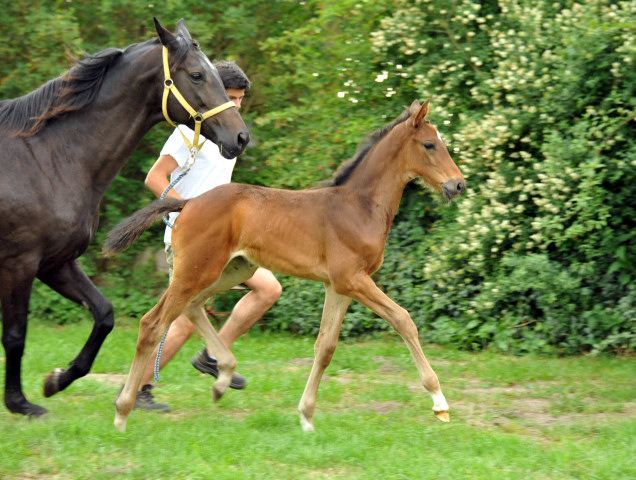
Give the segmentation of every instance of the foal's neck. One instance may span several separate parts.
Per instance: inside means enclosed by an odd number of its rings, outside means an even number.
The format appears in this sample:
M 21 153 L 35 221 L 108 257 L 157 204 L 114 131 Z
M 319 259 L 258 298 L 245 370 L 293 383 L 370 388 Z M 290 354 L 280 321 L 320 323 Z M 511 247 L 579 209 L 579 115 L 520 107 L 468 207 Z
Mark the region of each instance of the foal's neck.
M 354 190 L 361 196 L 365 196 L 375 204 L 383 207 L 393 216 L 397 210 L 406 184 L 410 179 L 406 171 L 406 163 L 403 158 L 404 152 L 404 142 L 409 140 L 406 137 L 403 124 L 399 124 L 373 147 L 352 174 L 350 179 L 345 185 Z

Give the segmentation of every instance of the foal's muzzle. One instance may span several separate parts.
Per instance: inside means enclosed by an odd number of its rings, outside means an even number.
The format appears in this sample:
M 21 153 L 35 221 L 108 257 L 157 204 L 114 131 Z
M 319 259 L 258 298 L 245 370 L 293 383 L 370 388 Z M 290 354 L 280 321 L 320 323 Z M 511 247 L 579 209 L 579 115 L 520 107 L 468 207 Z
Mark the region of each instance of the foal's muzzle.
M 442 187 L 445 197 L 450 200 L 460 195 L 465 191 L 466 187 L 465 180 L 458 178 L 453 178 L 442 184 Z

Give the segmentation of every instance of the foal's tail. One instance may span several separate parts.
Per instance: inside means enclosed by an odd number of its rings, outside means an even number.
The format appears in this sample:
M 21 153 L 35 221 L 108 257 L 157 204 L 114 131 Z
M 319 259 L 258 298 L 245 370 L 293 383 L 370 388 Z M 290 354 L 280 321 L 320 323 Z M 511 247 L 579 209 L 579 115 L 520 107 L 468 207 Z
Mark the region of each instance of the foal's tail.
M 188 201 L 183 199 L 165 198 L 167 199 L 157 200 L 122 221 L 112 230 L 108 234 L 102 249 L 102 254 L 107 257 L 112 256 L 123 251 L 129 247 L 153 224 L 171 212 L 180 212 Z

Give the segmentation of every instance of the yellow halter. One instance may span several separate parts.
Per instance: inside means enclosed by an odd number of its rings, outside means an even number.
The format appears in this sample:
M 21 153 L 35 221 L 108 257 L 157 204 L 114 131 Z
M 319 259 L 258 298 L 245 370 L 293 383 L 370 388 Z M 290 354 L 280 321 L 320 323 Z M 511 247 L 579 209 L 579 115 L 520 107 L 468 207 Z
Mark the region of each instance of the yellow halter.
M 196 112 L 185 99 L 178 90 L 170 76 L 168 57 L 168 49 L 163 45 L 163 58 L 164 74 L 165 78 L 164 83 L 164 89 L 162 103 L 162 108 L 164 116 L 171 125 L 176 126 L 175 122 L 172 121 L 168 114 L 167 103 L 170 92 L 172 92 L 179 102 L 186 110 L 194 120 L 195 124 L 193 143 L 190 143 L 183 133 L 181 133 L 185 143 L 191 152 L 193 147 L 198 151 L 204 143 L 198 144 L 199 136 L 202 122 L 211 117 L 229 108 L 236 106 L 231 100 L 219 106 L 204 113 Z

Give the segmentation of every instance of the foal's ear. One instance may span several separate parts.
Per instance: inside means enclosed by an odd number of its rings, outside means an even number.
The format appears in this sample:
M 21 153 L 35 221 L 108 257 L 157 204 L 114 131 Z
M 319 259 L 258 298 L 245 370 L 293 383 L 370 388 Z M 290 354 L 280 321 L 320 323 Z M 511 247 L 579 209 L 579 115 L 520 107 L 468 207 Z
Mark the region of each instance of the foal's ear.
M 427 99 L 425 103 L 420 106 L 416 112 L 413 117 L 413 127 L 418 128 L 424 122 L 428 113 L 430 99 Z M 415 101 L 412 105 L 412 108 L 415 103 Z
M 169 31 L 161 25 L 156 17 L 153 17 L 157 33 L 160 40 L 161 44 L 167 47 L 173 42 L 175 41 L 175 36 Z

